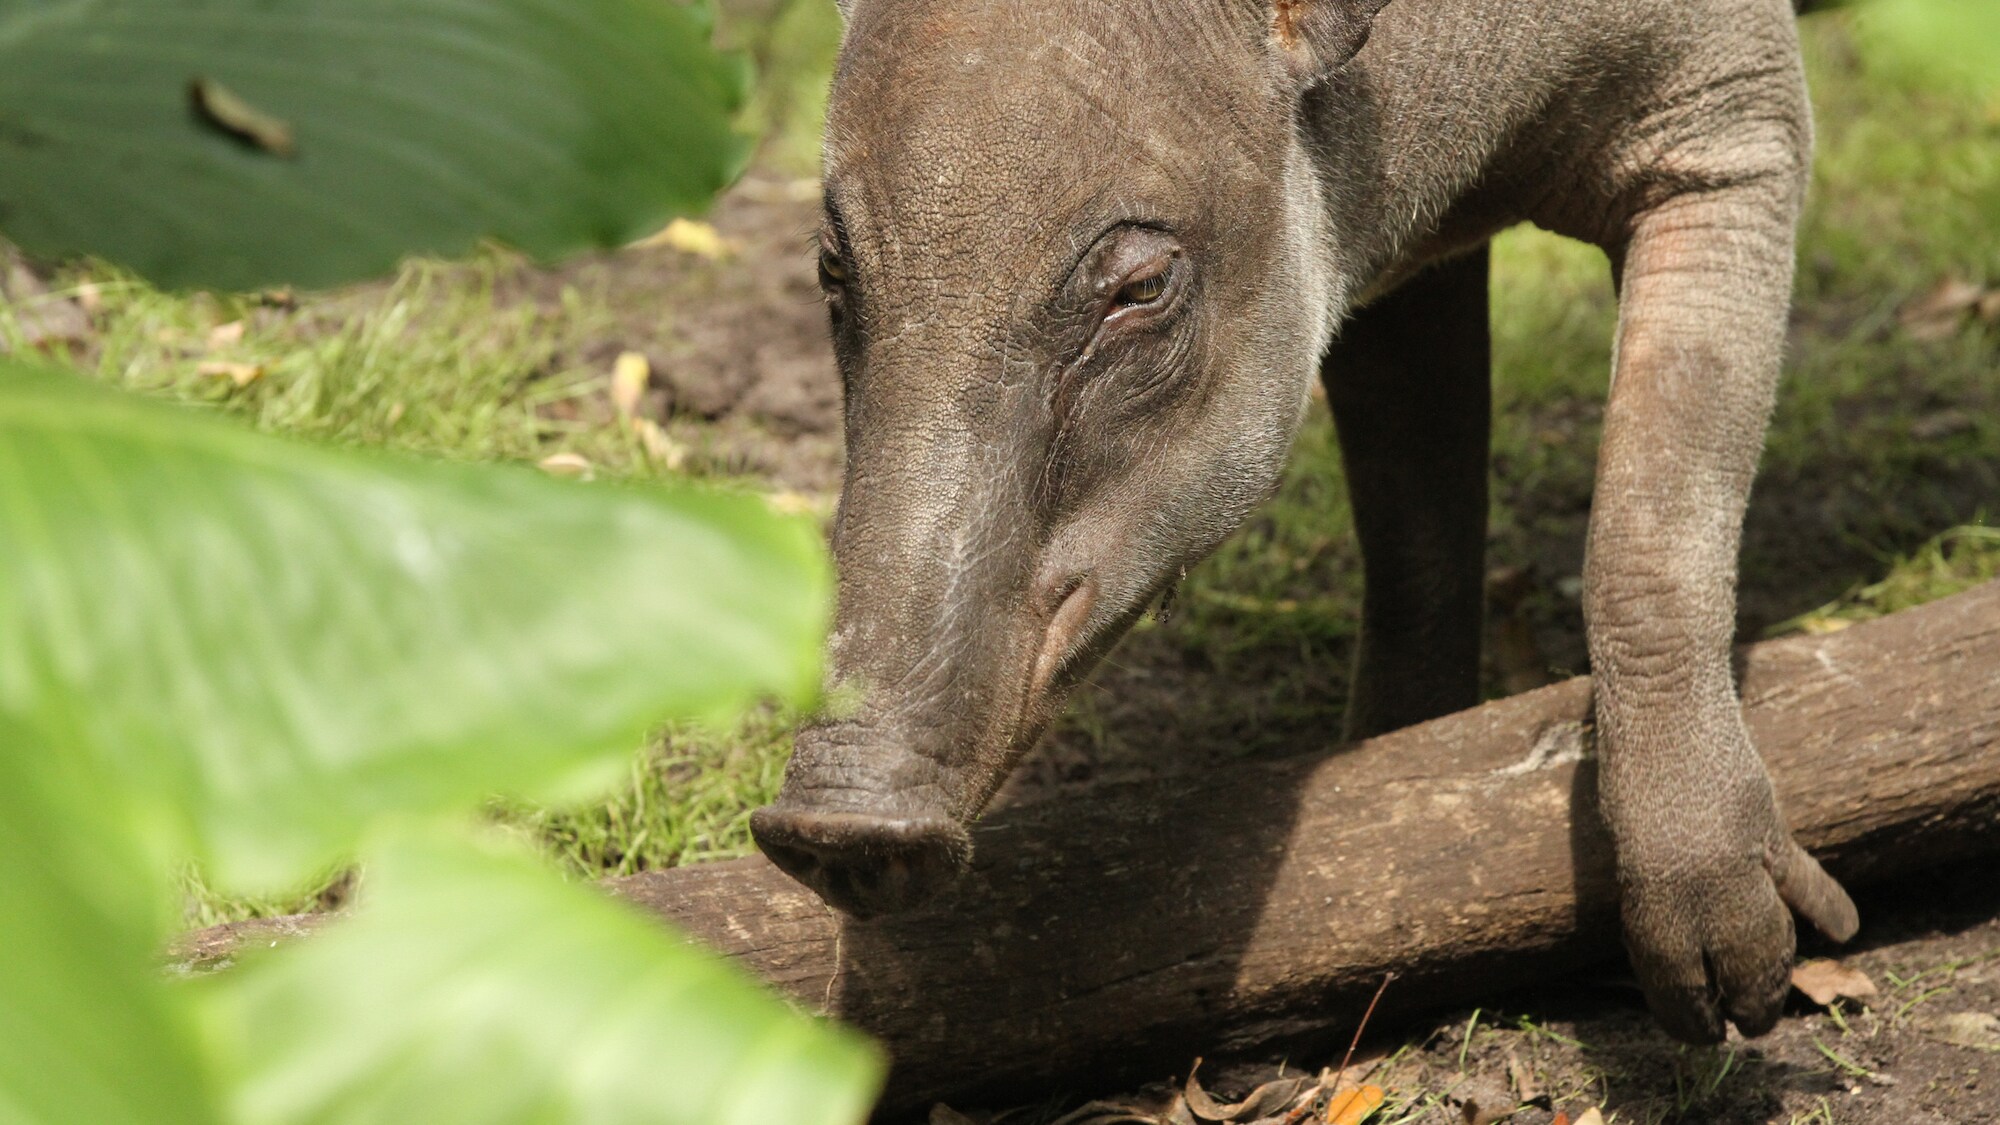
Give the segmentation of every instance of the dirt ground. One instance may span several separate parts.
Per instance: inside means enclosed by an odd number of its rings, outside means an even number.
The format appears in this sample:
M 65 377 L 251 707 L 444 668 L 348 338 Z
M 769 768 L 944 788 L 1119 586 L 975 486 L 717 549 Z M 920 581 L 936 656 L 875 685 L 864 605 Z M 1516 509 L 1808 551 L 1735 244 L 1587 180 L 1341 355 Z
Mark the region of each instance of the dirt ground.
M 609 313 L 609 327 L 568 362 L 606 368 L 621 351 L 635 350 L 647 355 L 655 375 L 647 407 L 699 449 L 708 467 L 724 473 L 769 479 L 801 492 L 827 495 L 837 491 L 841 468 L 841 389 L 827 338 L 826 314 L 808 253 L 819 223 L 817 183 L 767 178 L 752 174 L 729 191 L 709 217 L 728 249 L 718 261 L 664 247 L 592 257 L 555 271 L 522 275 L 532 297 L 553 305 L 570 288 Z
M 1536 1125 L 1597 1105 L 1614 1122 L 1823 1122 L 1972 1123 L 2000 1121 L 2000 879 L 1978 866 L 1866 899 L 1868 925 L 1860 945 L 1840 953 L 1878 985 L 1880 998 L 1826 1012 L 1798 997 L 1794 1014 L 1770 1037 L 1713 1051 L 1682 1050 L 1653 1030 L 1630 982 L 1599 974 L 1535 992 L 1510 994 L 1498 986 L 1486 1005 L 1428 1028 L 1376 1029 L 1361 1073 L 1391 1092 L 1378 1121 L 1514 1121 Z M 813 184 L 752 174 L 709 217 L 729 250 L 720 260 L 660 247 L 600 257 L 524 280 L 526 299 L 555 302 L 567 288 L 611 310 L 610 328 L 574 361 L 605 365 L 622 350 L 645 351 L 656 372 L 647 407 L 718 470 L 771 479 L 829 506 L 841 473 L 840 394 L 808 252 L 818 215 Z M 1347 654 L 1336 640 L 1324 673 L 1302 672 L 1297 649 L 1239 652 L 1220 662 L 1158 630 L 1131 638 L 1013 783 L 1010 800 L 1075 785 L 1323 744 L 1336 733 Z M 1852 466 L 1834 462 L 1762 482 L 1747 532 L 1743 635 L 1822 603 L 1881 563 L 1852 533 L 1856 510 L 1867 505 L 1909 509 L 1914 527 L 1968 522 L 1997 490 L 1994 465 L 1950 462 L 1925 467 L 1909 484 L 1857 479 Z M 1495 558 L 1532 576 L 1519 613 L 1540 659 L 1553 669 L 1583 669 L 1580 611 L 1554 584 L 1578 571 L 1588 486 L 1510 491 L 1502 473 L 1500 503 L 1514 505 L 1520 541 L 1495 544 Z M 1210 1065 L 1203 1073 L 1211 1088 L 1235 1095 L 1278 1073 L 1272 1059 Z M 1047 1122 L 1081 1100 L 1121 1095 L 1082 1089 L 1043 1106 L 970 1112 L 971 1121 Z M 1557 402 L 1537 424 L 1595 445 L 1595 404 Z M 1292 698 L 1262 708 L 1242 706 L 1281 674 Z M 1163 741 L 1186 749 L 1176 761 L 1140 752 Z M 1127 1092 L 1121 1100 L 1158 1101 L 1157 1091 Z M 1850 404 L 1864 422 L 1870 402 Z M 1312 1069 L 1338 1060 L 1312 1055 Z

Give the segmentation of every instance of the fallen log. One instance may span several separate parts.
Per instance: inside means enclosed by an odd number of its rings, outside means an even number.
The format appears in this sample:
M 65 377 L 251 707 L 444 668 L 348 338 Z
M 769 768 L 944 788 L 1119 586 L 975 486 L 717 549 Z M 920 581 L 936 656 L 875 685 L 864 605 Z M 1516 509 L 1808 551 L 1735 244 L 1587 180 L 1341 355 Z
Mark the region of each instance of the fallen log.
M 1383 1008 L 1407 1013 L 1558 975 L 1619 954 L 1610 845 L 1595 813 L 1587 680 L 1577 679 L 1332 752 L 1105 788 L 1003 810 L 977 831 L 973 871 L 947 898 L 916 915 L 862 923 L 842 919 L 759 857 L 615 879 L 610 887 L 736 959 L 813 1009 L 834 1013 L 882 1039 L 896 1059 L 885 1107 L 910 1107 L 938 1097 L 1038 1092 L 1063 1079 L 1163 1078 L 1193 1058 L 1350 1026 L 1386 972 L 1398 973 Z M 1853 887 L 2000 849 L 2000 582 L 1834 634 L 1767 642 L 1744 650 L 1742 685 L 1747 718 L 1801 841 Z

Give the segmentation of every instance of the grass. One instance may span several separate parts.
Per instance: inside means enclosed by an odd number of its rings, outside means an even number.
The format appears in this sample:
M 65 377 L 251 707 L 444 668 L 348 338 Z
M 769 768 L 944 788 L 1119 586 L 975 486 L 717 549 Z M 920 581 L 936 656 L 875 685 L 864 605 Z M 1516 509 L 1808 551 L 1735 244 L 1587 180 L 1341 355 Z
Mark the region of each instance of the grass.
M 1966 526 L 1948 530 L 1896 562 L 1880 581 L 1858 586 L 1820 607 L 1771 628 L 1772 636 L 1794 632 L 1825 633 L 1933 601 L 2000 577 L 2000 527 Z
M 507 298 L 501 292 L 529 269 L 517 259 L 495 251 L 466 264 L 411 262 L 392 281 L 294 305 L 286 295 L 238 297 L 160 292 L 119 271 L 91 264 L 58 273 L 51 297 L 80 297 L 92 311 L 93 335 L 70 357 L 105 382 L 242 416 L 262 429 L 344 444 L 381 447 L 459 460 L 536 460 L 559 449 L 578 451 L 616 476 L 646 475 L 648 467 L 636 444 L 590 409 L 602 400 L 603 374 L 564 364 L 562 357 L 596 328 L 594 310 L 571 294 L 554 310 Z M 20 343 L 14 316 L 0 316 L 0 342 Z
M 564 867 L 581 875 L 621 875 L 743 853 L 748 845 L 748 813 L 775 798 L 790 745 L 791 722 L 783 715 L 766 709 L 734 731 L 720 733 L 690 729 L 665 731 L 634 759 L 627 784 L 607 801 L 555 809 L 519 802 L 495 802 L 491 809 L 496 819 L 533 838 Z
M 2000 326 L 1968 321 L 1956 331 L 1921 339 L 1902 324 L 1899 312 L 1945 277 L 2000 286 L 2000 109 L 1910 86 L 1873 70 L 1836 15 L 1805 24 L 1820 123 L 1818 171 L 1801 242 L 1799 293 L 1785 381 L 1742 561 L 1746 636 L 1844 627 L 2000 576 L 2000 530 L 1981 525 L 2000 493 Z M 464 264 L 412 263 L 386 283 L 302 299 L 164 293 L 101 265 L 71 266 L 52 279 L 53 294 L 87 301 L 94 330 L 74 358 L 103 381 L 241 416 L 265 430 L 462 460 L 537 462 L 559 452 L 584 457 L 598 477 L 653 479 L 714 472 L 699 456 L 683 464 L 650 450 L 608 403 L 602 297 L 495 250 Z M 1361 576 L 1331 425 L 1316 406 L 1281 492 L 1233 539 L 1187 577 L 1171 617 L 1144 623 L 1054 736 L 1095 753 L 1151 739 L 1128 699 L 1140 678 L 1166 671 L 1187 702 L 1172 720 L 1227 754 L 1284 752 L 1338 729 Z M 1497 378 L 1491 562 L 1533 573 L 1523 609 L 1550 675 L 1584 672 L 1576 591 L 1615 310 L 1602 253 L 1523 228 L 1497 240 L 1493 310 Z M 559 865 L 580 876 L 646 870 L 745 850 L 747 812 L 773 794 L 788 744 L 785 718 L 766 713 L 736 732 L 664 731 L 635 755 L 629 782 L 609 801 L 563 810 L 496 802 L 493 818 L 540 841 Z M 773 135 L 764 165 L 784 176 L 810 176 L 837 20 L 820 0 L 741 0 L 730 33 L 765 65 L 748 117 Z M 195 893 L 192 919 L 206 921 L 310 906 L 312 896 L 245 904 Z M 22 347 L 22 309 L 0 309 L 0 346 Z M 699 423 L 667 422 L 670 439 L 698 450 Z

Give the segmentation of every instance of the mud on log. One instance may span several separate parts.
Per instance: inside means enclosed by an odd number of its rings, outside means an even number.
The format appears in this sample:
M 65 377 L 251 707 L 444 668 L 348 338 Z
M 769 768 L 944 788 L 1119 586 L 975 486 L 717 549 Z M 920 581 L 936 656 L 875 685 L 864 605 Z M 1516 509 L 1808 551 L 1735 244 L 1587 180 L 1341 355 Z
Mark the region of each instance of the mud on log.
M 978 830 L 973 872 L 949 897 L 918 915 L 863 923 L 843 920 L 757 857 L 618 879 L 609 886 L 743 963 L 812 1009 L 832 1012 L 883 1039 L 896 1059 L 886 1106 L 910 1107 L 935 1097 L 1028 1090 L 1068 1078 L 1167 1077 L 1194 1056 L 1351 1026 L 1385 972 L 1400 974 L 1383 1003 L 1392 1012 L 1461 1001 L 1619 955 L 1610 845 L 1595 812 L 1587 679 L 1573 680 L 1336 751 L 1096 790 L 1007 809 Z M 1743 652 L 1746 716 L 1800 839 L 1852 887 L 2000 848 L 2000 582 L 1937 603 L 1833 634 L 1762 643 Z

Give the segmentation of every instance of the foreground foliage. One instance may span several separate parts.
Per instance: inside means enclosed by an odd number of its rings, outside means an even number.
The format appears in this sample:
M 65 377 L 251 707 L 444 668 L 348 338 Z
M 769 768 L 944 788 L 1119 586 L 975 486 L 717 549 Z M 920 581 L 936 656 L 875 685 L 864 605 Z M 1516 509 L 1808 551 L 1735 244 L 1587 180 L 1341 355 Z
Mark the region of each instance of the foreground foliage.
M 753 497 L 575 487 L 534 472 L 423 464 L 284 443 L 218 421 L 104 392 L 72 379 L 15 372 L 0 403 L 0 471 L 9 482 L 0 533 L 14 547 L 0 564 L 0 706 L 52 744 L 95 756 L 141 800 L 140 820 L 178 830 L 170 844 L 229 885 L 274 885 L 336 859 L 364 827 L 385 816 L 470 808 L 490 792 L 555 792 L 582 770 L 615 771 L 648 725 L 664 716 L 732 715 L 760 691 L 810 695 L 827 589 L 813 527 L 769 515 Z
M 639 0 L 493 0 L 346 0 L 333 8 L 316 0 L 65 0 L 0 0 L 0 220 L 8 237 L 35 254 L 102 254 L 169 284 L 241 289 L 280 284 L 327 285 L 380 273 L 408 253 L 459 254 L 490 236 L 542 257 L 633 240 L 674 214 L 703 204 L 737 173 L 747 146 L 730 128 L 747 86 L 741 64 L 710 49 L 707 6 Z
M 467 839 L 407 829 L 474 806 L 490 790 L 544 795 L 612 774 L 653 719 L 728 714 L 756 693 L 810 696 L 829 586 L 813 527 L 748 497 L 584 487 L 522 470 L 483 470 L 313 449 L 20 366 L 0 367 L 0 536 L 17 547 L 0 557 L 0 891 L 4 896 L 0 1086 L 31 1121 L 208 1121 L 222 1102 L 247 1121 L 743 1121 L 855 1121 L 867 1107 L 872 1067 L 864 1044 L 802 1020 L 730 970 L 604 901 Z M 156 979 L 148 967 L 171 930 L 175 861 L 194 854 L 232 888 L 287 882 L 355 848 L 375 873 L 357 918 L 311 947 L 188 990 Z
M 616 780 L 635 741 L 656 722 L 724 719 L 769 696 L 797 705 L 813 697 L 830 584 L 816 527 L 747 495 L 581 485 L 518 468 L 479 468 L 304 446 L 14 360 L 0 363 L 0 807 L 0 1120 L 49 1123 L 352 1122 L 853 1123 L 865 1117 L 883 1068 L 870 1043 L 796 1013 L 735 969 L 493 838 L 476 813 L 491 798 L 576 798 Z M 114 255 L 156 281 L 244 286 L 354 279 L 414 250 L 455 251 L 491 235 L 538 254 L 620 242 L 726 183 L 743 150 L 728 124 L 741 96 L 738 65 L 708 48 L 705 7 L 630 0 L 363 1 L 333 12 L 303 0 L 206 0 L 164 8 L 136 0 L 0 1 L 0 225 L 31 251 Z M 158 968 L 187 862 L 234 894 L 292 884 L 346 858 L 370 873 L 358 908 L 318 940 L 207 980 L 170 982 Z
M 656 718 L 728 714 L 757 693 L 810 696 L 829 585 L 814 528 L 745 496 L 610 489 L 561 482 L 524 470 L 484 470 L 306 448 L 44 372 L 0 366 L 0 537 L 16 547 L 0 557 L 0 880 L 6 896 L 0 966 L 0 1087 L 31 1121 L 213 1121 L 223 1105 L 240 1121 L 855 1121 L 867 1108 L 874 1067 L 865 1044 L 802 1020 L 748 981 L 633 915 L 465 835 L 412 827 L 466 812 L 493 790 L 541 796 L 617 775 L 633 740 Z M 296 879 L 354 849 L 372 876 L 357 917 L 314 945 L 193 988 L 156 979 L 149 966 L 173 926 L 174 865 L 192 854 L 228 886 L 247 889 Z

